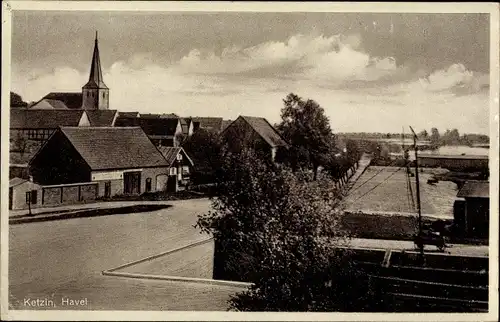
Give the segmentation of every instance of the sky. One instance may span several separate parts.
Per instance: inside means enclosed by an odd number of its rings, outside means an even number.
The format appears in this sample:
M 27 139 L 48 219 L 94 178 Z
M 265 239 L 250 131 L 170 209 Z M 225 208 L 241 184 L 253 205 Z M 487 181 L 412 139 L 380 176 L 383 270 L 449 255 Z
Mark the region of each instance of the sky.
M 219 116 L 234 120 L 238 115 L 261 116 L 273 123 L 279 122 L 283 99 L 292 92 L 305 99 L 313 99 L 323 107 L 334 132 L 400 132 L 409 125 L 419 130 L 436 127 L 442 130 L 456 128 L 462 133 L 489 133 L 489 14 L 317 13 L 301 13 L 113 12 L 14 11 L 12 23 L 12 77 L 11 90 L 21 95 L 25 101 L 37 101 L 51 91 L 79 92 L 88 79 L 95 34 L 97 30 L 105 84 L 110 88 L 110 108 L 122 111 L 137 111 L 145 113 L 175 113 L 182 116 Z

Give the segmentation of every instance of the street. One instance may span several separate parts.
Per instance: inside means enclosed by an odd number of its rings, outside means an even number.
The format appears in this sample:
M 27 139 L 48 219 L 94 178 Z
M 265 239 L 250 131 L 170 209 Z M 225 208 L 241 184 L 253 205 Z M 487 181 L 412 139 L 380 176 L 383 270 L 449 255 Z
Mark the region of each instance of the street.
M 217 286 L 180 282 L 141 280 L 104 276 L 100 273 L 104 270 L 207 238 L 194 228 L 197 214 L 204 212 L 209 209 L 209 202 L 207 199 L 171 202 L 173 207 L 153 212 L 63 220 L 15 225 L 10 225 L 9 256 L 9 289 L 11 309 L 53 309 L 124 310 L 226 310 L 228 297 L 241 289 L 225 286 Z M 37 299 L 50 299 L 57 307 L 33 307 L 28 304 Z M 61 306 L 66 298 L 87 301 L 85 306 Z M 194 260 L 186 257 L 186 264 Z

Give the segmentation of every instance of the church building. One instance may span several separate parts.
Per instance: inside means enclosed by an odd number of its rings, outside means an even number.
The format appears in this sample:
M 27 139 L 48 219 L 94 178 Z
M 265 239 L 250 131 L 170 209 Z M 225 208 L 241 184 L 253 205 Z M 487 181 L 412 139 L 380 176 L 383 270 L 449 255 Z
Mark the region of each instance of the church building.
M 103 78 L 99 52 L 97 32 L 96 35 L 93 52 L 88 82 L 83 86 L 81 92 L 52 92 L 46 95 L 40 100 L 32 105 L 29 109 L 74 109 L 97 110 L 109 110 L 109 89 L 104 82 Z

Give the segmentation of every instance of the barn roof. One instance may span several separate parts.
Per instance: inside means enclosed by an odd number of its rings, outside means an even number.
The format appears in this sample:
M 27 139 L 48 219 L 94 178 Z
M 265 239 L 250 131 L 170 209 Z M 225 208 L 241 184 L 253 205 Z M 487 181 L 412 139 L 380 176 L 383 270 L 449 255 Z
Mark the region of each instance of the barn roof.
M 117 111 L 115 110 L 86 110 L 86 112 L 89 118 L 90 126 L 97 126 L 95 127 L 104 126 L 113 126 L 113 120 L 114 120 L 117 113 Z
M 489 182 L 487 181 L 467 181 L 459 192 L 458 191 L 457 197 L 462 198 L 489 198 Z
M 182 147 L 168 147 L 162 146 L 157 148 L 160 151 L 167 162 L 170 166 L 176 159 L 178 154 L 181 153 L 187 158 L 191 165 L 193 165 L 193 163 L 191 159 L 187 154 Z
M 168 135 L 175 135 L 175 134 L 179 120 L 178 119 L 162 118 L 142 118 L 142 114 L 140 118 L 130 117 L 123 117 L 119 116 L 116 120 L 115 125 L 117 127 L 129 127 L 131 126 L 136 127 L 138 126 L 142 128 L 144 132 L 148 135 L 159 135 L 163 136 Z
M 273 147 L 280 146 L 285 146 L 289 145 L 285 141 L 274 128 L 265 118 L 257 117 L 243 116 L 239 116 L 244 120 L 265 140 L 269 145 Z
M 140 127 L 63 127 L 60 130 L 68 139 L 92 170 L 119 169 L 150 167 L 163 167 L 168 165 L 162 155 L 152 143 Z
M 10 128 L 39 129 L 54 129 L 60 126 L 78 126 L 84 112 L 86 111 L 82 110 L 56 109 L 52 110 L 42 109 L 11 109 L 10 120 Z

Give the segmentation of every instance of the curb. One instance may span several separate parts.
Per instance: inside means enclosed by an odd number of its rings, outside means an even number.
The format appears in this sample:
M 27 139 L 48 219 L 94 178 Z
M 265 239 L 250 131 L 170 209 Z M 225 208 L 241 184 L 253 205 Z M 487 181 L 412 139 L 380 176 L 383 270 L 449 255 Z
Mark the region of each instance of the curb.
M 167 255 L 183 250 L 190 248 L 207 243 L 213 240 L 215 238 L 212 237 L 199 241 L 183 246 L 173 249 L 154 255 L 124 264 L 117 267 L 113 268 L 103 271 L 103 273 L 106 272 L 114 272 L 121 269 L 125 268 L 141 263 L 148 261 Z M 117 274 L 121 274 L 123 273 L 119 273 Z
M 9 219 L 9 225 L 13 225 L 27 223 L 69 219 L 78 218 L 85 218 L 112 215 L 117 215 L 131 213 L 142 213 L 172 207 L 172 205 L 155 204 L 151 205 L 134 205 L 118 207 L 104 208 L 99 208 L 83 210 L 70 211 L 57 214 L 37 216 L 21 218 L 15 218 Z M 156 209 L 152 208 L 159 207 Z
M 103 271 L 101 275 L 110 276 L 123 277 L 141 279 L 159 280 L 168 281 L 189 282 L 202 284 L 215 285 L 225 286 L 242 287 L 248 287 L 252 285 L 251 283 L 221 280 L 208 279 L 196 278 L 185 277 L 162 275 L 152 275 L 133 273 L 117 272 L 107 271 Z
M 183 246 L 154 255 L 135 261 L 124 264 L 117 267 L 102 271 L 102 275 L 107 276 L 124 277 L 128 278 L 145 279 L 169 281 L 191 282 L 204 284 L 225 286 L 244 287 L 248 287 L 252 285 L 252 283 L 233 281 L 209 279 L 186 277 L 179 276 L 161 275 L 143 274 L 139 273 L 117 272 L 115 271 L 122 269 L 161 257 L 167 255 L 180 251 L 204 244 L 213 241 L 214 237 L 211 237 L 206 239 Z

